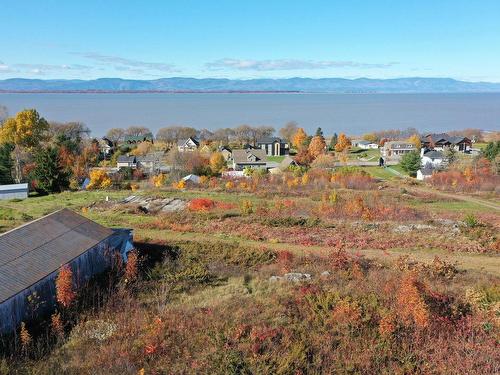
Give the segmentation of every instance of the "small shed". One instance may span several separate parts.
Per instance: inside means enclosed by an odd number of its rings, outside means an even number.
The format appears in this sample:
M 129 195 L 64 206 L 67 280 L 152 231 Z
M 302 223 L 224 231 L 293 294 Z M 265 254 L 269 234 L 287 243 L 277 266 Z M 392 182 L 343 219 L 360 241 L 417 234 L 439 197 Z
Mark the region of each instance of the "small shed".
M 14 184 L 0 185 L 0 200 L 19 199 L 27 199 L 29 190 L 27 183 L 23 183 L 19 184 Z
M 196 175 L 192 174 L 190 174 L 182 178 L 183 182 L 184 180 L 186 184 L 196 184 L 196 185 L 200 183 L 200 177 Z
M 61 266 L 67 264 L 72 268 L 74 286 L 81 286 L 93 276 L 106 270 L 119 253 L 125 262 L 128 251 L 133 249 L 131 230 L 106 228 L 68 209 L 62 209 L 0 235 L 0 333 L 13 332 L 22 321 L 29 321 L 53 311 L 56 303 L 55 281 Z M 29 302 L 28 297 L 36 294 L 37 298 L 36 306 Z

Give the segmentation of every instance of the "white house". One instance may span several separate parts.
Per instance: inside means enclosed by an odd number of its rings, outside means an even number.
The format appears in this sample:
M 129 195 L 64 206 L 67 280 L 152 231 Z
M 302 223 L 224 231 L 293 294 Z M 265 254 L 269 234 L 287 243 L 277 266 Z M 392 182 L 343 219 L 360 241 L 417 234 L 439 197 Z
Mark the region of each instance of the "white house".
M 427 150 L 421 149 L 421 165 L 424 166 L 431 165 L 434 167 L 438 167 L 442 165 L 445 159 L 443 153 L 439 151 L 433 150 Z
M 354 140 L 350 142 L 353 147 L 357 147 L 363 149 L 378 149 L 378 145 L 379 144 L 364 140 Z
M 121 155 L 119 155 L 117 161 L 117 167 L 120 168 L 136 168 L 137 166 L 137 161 L 135 156 Z
M 200 144 L 198 140 L 192 137 L 189 137 L 189 138 L 179 141 L 177 147 L 178 145 L 178 149 L 180 152 L 189 151 L 193 151 L 197 149 L 198 149 L 199 145 Z
M 417 177 L 416 175 L 417 180 L 424 180 L 430 178 L 435 171 L 435 169 L 430 165 L 429 165 L 422 168 L 417 171 Z
M 26 199 L 28 196 L 28 191 L 29 191 L 27 183 L 23 183 L 19 184 L 14 184 L 0 185 L 0 200 L 19 199 Z

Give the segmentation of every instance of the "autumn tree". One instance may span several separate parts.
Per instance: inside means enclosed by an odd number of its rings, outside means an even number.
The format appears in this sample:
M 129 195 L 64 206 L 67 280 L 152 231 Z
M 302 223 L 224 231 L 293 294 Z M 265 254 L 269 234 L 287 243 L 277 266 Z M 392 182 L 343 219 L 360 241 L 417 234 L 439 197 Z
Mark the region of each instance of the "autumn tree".
M 294 121 L 292 121 L 287 123 L 284 127 L 279 130 L 279 135 L 284 139 L 289 142 L 292 142 L 293 137 L 295 133 L 296 133 L 298 129 L 298 124 Z
M 108 175 L 104 170 L 99 169 L 95 169 L 90 172 L 89 178 L 90 176 L 90 181 L 86 188 L 89 190 L 96 189 L 105 189 L 111 186 L 112 185 L 112 181 Z
M 148 127 L 136 126 L 131 126 L 125 130 L 125 135 L 134 136 L 143 136 L 148 134 L 151 133 L 150 129 L 146 128 Z
M 414 134 L 408 138 L 407 141 L 407 142 L 411 143 L 415 145 L 417 149 L 420 149 L 421 147 L 421 140 L 419 135 L 418 134 Z
M 137 145 L 137 147 L 130 153 L 136 156 L 143 156 L 149 153 L 154 149 L 154 145 L 152 143 L 148 142 L 142 142 Z
M 70 140 L 76 143 L 79 143 L 83 140 L 89 138 L 91 131 L 84 123 L 80 122 L 70 122 L 64 123 L 54 122 L 50 122 L 48 131 L 53 139 L 65 139 Z
M 211 155 L 210 160 L 210 167 L 213 173 L 216 174 L 220 173 L 227 165 L 227 163 L 223 155 L 219 152 L 216 152 Z
M 308 150 L 309 154 L 311 155 L 312 159 L 314 159 L 325 152 L 326 146 L 326 144 L 323 136 L 317 135 L 312 138 L 312 139 L 309 145 Z
M 56 298 L 58 303 L 67 308 L 72 304 L 76 297 L 76 292 L 73 285 L 73 273 L 69 265 L 65 265 L 61 267 L 55 282 L 56 286 Z
M 157 133 L 156 138 L 167 143 L 176 143 L 180 140 L 183 140 L 192 137 L 196 137 L 197 133 L 197 130 L 191 127 L 179 126 L 170 126 L 168 127 L 160 128 Z
M 377 135 L 374 133 L 367 133 L 362 136 L 363 140 L 373 143 L 376 143 L 378 139 Z
M 350 148 L 351 146 L 351 142 L 349 138 L 343 133 L 340 133 L 338 140 L 335 146 L 335 151 L 337 152 L 341 152 Z
M 314 160 L 311 164 L 312 169 L 313 168 L 318 168 L 322 169 L 327 168 L 331 168 L 335 167 L 335 159 L 333 155 L 329 154 L 319 154 Z
M 14 145 L 15 175 L 15 180 L 19 183 L 22 178 L 22 171 L 21 158 L 23 149 L 31 150 L 38 146 L 45 137 L 49 126 L 48 122 L 43 118 L 39 114 L 35 109 L 29 109 L 17 113 L 15 117 L 7 119 L 0 128 L 0 144 L 10 143 L 10 144 Z
M 294 147 L 298 150 L 301 150 L 304 146 L 305 143 L 307 139 L 307 135 L 303 128 L 299 128 L 294 135 L 292 139 L 292 143 Z
M 112 128 L 107 131 L 106 136 L 104 137 L 108 139 L 116 145 L 119 143 L 124 141 L 125 131 L 124 129 L 120 128 Z
M 230 128 L 221 128 L 223 129 L 218 129 L 213 132 L 212 140 L 218 141 L 225 145 L 229 144 L 230 141 L 235 137 L 235 133 L 234 129 Z

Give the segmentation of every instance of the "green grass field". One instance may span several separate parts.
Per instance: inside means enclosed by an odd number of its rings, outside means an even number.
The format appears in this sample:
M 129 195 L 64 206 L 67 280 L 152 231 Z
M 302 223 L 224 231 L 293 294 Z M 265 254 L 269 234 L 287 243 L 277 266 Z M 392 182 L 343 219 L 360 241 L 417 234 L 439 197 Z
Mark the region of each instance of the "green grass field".
M 286 156 L 267 156 L 267 160 L 270 161 L 279 163 L 283 161 L 285 157 Z

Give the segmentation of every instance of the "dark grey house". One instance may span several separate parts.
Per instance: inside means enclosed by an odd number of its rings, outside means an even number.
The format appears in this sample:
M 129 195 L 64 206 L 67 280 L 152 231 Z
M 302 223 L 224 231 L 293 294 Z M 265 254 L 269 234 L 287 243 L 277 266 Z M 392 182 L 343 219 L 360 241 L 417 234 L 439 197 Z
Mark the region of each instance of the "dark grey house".
M 280 156 L 289 154 L 289 144 L 280 138 L 276 137 L 267 137 L 257 140 L 256 147 L 263 150 L 269 156 Z
M 131 230 L 125 229 L 112 229 L 104 227 L 68 209 L 63 209 L 0 235 L 0 333 L 12 332 L 23 321 L 28 321 L 53 310 L 55 303 L 55 280 L 62 265 L 68 264 L 73 272 L 75 286 L 82 285 L 93 276 L 107 269 L 119 253 L 125 262 L 128 251 L 133 249 Z M 28 297 L 36 295 L 38 300 L 36 308 L 29 302 Z

